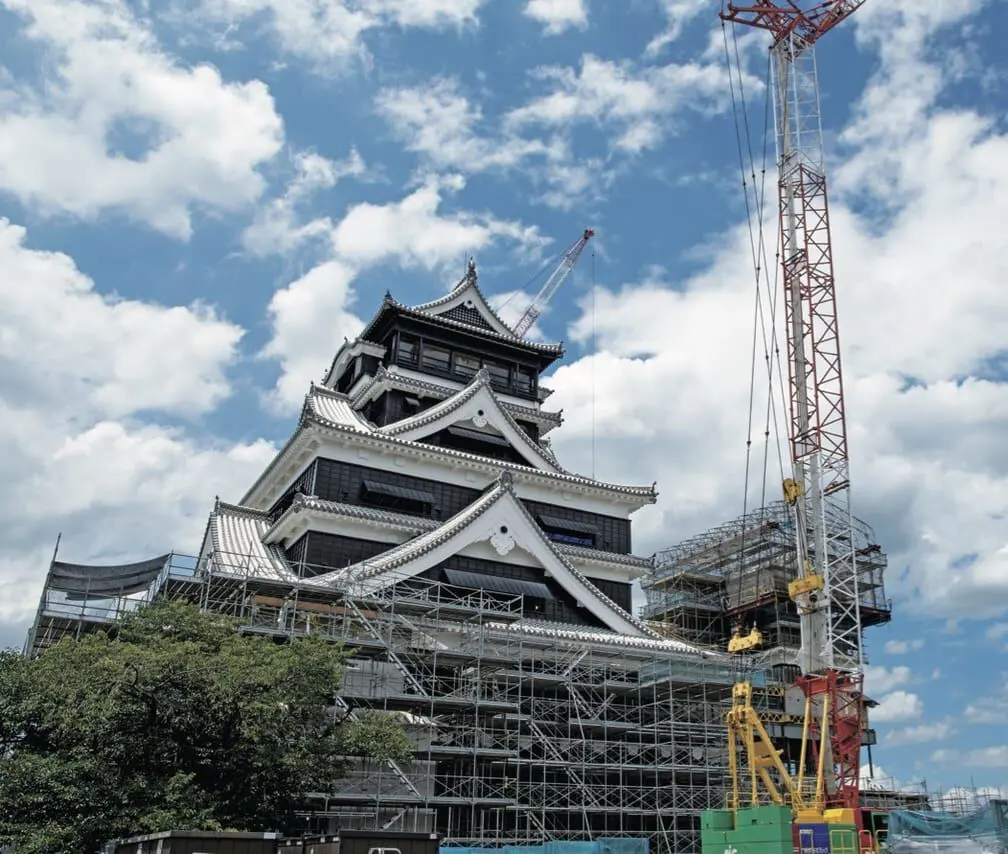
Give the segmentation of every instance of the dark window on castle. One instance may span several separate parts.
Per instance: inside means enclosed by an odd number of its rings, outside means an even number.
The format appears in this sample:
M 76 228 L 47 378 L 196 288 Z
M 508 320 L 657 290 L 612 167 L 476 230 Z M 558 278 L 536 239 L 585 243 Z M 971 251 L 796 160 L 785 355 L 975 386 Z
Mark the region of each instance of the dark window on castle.
M 486 359 L 485 366 L 490 376 L 492 386 L 506 390 L 510 387 L 510 366 Z
M 395 543 L 376 542 L 315 531 L 309 531 L 296 541 L 287 551 L 288 558 L 294 565 L 296 572 L 303 577 L 311 577 L 369 559 L 383 552 L 395 547 Z
M 430 492 L 402 486 L 393 485 L 366 479 L 362 482 L 361 493 L 361 500 L 363 504 L 390 509 L 394 509 L 417 515 L 430 516 L 435 500 L 434 495 Z
M 429 343 L 425 341 L 421 349 L 421 367 L 426 370 L 444 374 L 449 372 L 451 355 L 448 350 Z
M 295 481 L 281 496 L 268 511 L 267 517 L 271 525 L 290 507 L 298 493 L 309 496 L 314 494 L 314 482 L 316 470 L 316 464 L 312 462 Z
M 535 376 L 534 372 L 527 368 L 519 367 L 516 374 L 516 387 L 519 392 L 528 393 L 532 393 L 535 388 Z
M 544 514 L 538 514 L 537 520 L 547 537 L 553 541 L 588 547 L 594 547 L 600 530 L 594 525 Z
M 480 362 L 479 358 L 465 354 L 455 353 L 453 359 L 453 371 L 454 375 L 463 379 L 468 379 L 474 376 L 480 370 Z
M 412 336 L 400 334 L 397 347 L 397 356 L 396 360 L 399 364 L 414 365 L 417 363 L 419 343 L 418 339 Z

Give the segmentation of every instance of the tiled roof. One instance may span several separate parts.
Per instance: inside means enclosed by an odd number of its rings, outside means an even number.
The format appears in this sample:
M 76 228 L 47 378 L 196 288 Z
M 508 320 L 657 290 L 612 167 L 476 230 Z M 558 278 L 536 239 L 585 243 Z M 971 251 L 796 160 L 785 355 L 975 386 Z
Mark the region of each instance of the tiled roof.
M 302 424 L 313 422 L 324 428 L 345 430 L 395 445 L 422 450 L 426 453 L 493 466 L 497 470 L 510 470 L 525 476 L 538 476 L 642 498 L 652 503 L 658 498 L 653 484 L 649 487 L 609 484 L 562 470 L 554 471 L 539 471 L 517 463 L 493 459 L 450 448 L 423 444 L 381 432 L 356 412 L 345 395 L 314 385 L 307 397 L 302 413 Z
M 321 499 L 317 497 L 297 494 L 291 505 L 263 535 L 264 540 L 271 539 L 273 530 L 279 528 L 286 518 L 299 512 L 306 511 L 345 517 L 367 521 L 379 525 L 421 534 L 436 529 L 443 522 L 434 519 L 406 514 L 384 509 Z M 554 547 L 561 555 L 636 568 L 652 568 L 652 559 L 630 554 L 624 554 L 599 550 L 565 543 L 553 543 Z
M 257 578 L 290 582 L 297 582 L 297 575 L 290 568 L 283 552 L 279 547 L 264 544 L 263 538 L 269 526 L 266 514 L 244 507 L 218 502 L 211 514 L 209 525 L 216 571 L 246 575 Z
M 443 399 L 458 394 L 458 389 L 432 382 L 425 381 L 393 371 L 389 371 L 383 364 L 377 370 L 374 377 L 352 396 L 353 406 L 360 406 L 375 390 L 390 387 L 438 397 Z M 560 412 L 545 411 L 533 406 L 524 406 L 507 401 L 498 400 L 500 406 L 514 417 L 554 427 L 559 427 L 563 420 Z
M 294 498 L 290 506 L 263 535 L 266 540 L 271 539 L 273 531 L 281 527 L 289 517 L 304 511 L 340 516 L 369 522 L 382 527 L 396 528 L 414 533 L 430 530 L 439 525 L 437 521 L 381 509 L 321 499 L 313 496 L 306 496 L 299 493 Z
M 630 554 L 613 553 L 571 544 L 557 543 L 556 545 L 562 553 L 574 557 L 590 560 L 607 562 L 645 569 L 653 568 L 652 559 Z
M 361 415 L 352 405 L 348 397 L 323 386 L 317 386 L 313 383 L 306 398 L 305 407 L 318 417 L 328 422 L 357 432 L 368 433 L 374 433 L 376 428 Z
M 548 344 L 530 341 L 517 336 L 511 332 L 505 333 L 474 326 L 447 316 L 434 314 L 427 310 L 422 310 L 408 306 L 395 300 L 390 294 L 386 294 L 385 301 L 360 334 L 365 339 L 371 332 L 386 306 L 394 307 L 404 315 L 430 321 L 450 327 L 476 333 L 483 337 L 500 341 L 536 351 L 549 356 L 558 357 L 563 355 L 564 351 L 563 345 L 558 343 Z
M 489 373 L 484 369 L 480 369 L 465 389 L 425 410 L 414 415 L 378 429 L 382 433 L 395 436 L 445 420 L 474 398 L 481 396 L 485 406 L 493 410 L 502 424 L 495 426 L 516 446 L 516 450 L 524 456 L 532 455 L 532 462 L 537 461 L 549 471 L 564 472 L 552 454 L 545 453 L 543 448 L 528 435 L 515 421 L 511 414 L 504 409 L 491 387 Z M 493 425 L 495 419 L 488 414 L 485 419 Z M 482 408 L 479 413 L 484 415 Z
M 611 631 L 585 627 L 577 627 L 567 624 L 543 620 L 524 619 L 513 623 L 491 623 L 492 628 L 528 634 L 536 634 L 551 638 L 559 638 L 584 643 L 604 643 L 642 649 L 692 653 L 702 652 L 699 648 L 681 641 L 664 638 L 631 636 Z
M 311 579 L 310 584 L 327 587 L 362 586 L 371 589 L 396 581 L 401 577 L 396 571 L 406 567 L 451 540 L 474 523 L 500 501 L 507 500 L 524 519 L 527 529 L 545 552 L 551 553 L 553 557 L 573 578 L 578 589 L 567 591 L 584 600 L 586 596 L 596 600 L 619 621 L 630 624 L 644 637 L 655 637 L 653 630 L 627 612 L 617 603 L 592 584 L 545 536 L 531 515 L 514 493 L 512 478 L 509 472 L 502 472 L 495 486 L 467 507 L 438 526 L 406 542 L 365 561 Z
M 484 333 L 491 329 L 502 337 L 527 345 L 533 343 L 515 334 L 511 326 L 505 322 L 489 303 L 478 284 L 478 277 L 475 263 L 470 261 L 466 274 L 448 294 L 437 299 L 420 305 L 409 307 L 410 311 L 438 317 L 440 319 L 457 320 L 464 325 L 470 325 Z M 437 313 L 437 309 L 452 305 L 465 306 L 464 300 L 467 296 L 473 304 L 473 308 L 485 322 L 481 324 L 473 324 L 444 313 Z M 535 345 L 539 347 L 556 348 L 563 345 Z

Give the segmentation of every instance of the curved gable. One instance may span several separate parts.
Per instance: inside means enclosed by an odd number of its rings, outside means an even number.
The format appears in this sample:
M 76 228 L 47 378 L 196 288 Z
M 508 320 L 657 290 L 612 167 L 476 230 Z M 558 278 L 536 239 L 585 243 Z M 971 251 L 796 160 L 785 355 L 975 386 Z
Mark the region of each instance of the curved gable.
M 553 456 L 547 452 L 525 433 L 506 409 L 502 405 L 491 388 L 489 374 L 482 368 L 466 388 L 422 412 L 379 429 L 380 433 L 409 441 L 415 441 L 430 436 L 447 427 L 470 421 L 478 431 L 491 426 L 533 467 L 543 471 L 558 473 L 564 472 Z
M 470 260 L 466 275 L 447 296 L 418 306 L 413 306 L 411 310 L 434 316 L 443 317 L 478 328 L 483 328 L 504 336 L 516 338 L 515 332 L 492 308 L 478 286 L 475 263 Z
M 405 578 L 413 577 L 433 568 L 472 544 L 487 542 L 502 558 L 518 547 L 527 553 L 582 606 L 613 631 L 632 636 L 653 637 L 652 632 L 593 585 L 563 557 L 545 536 L 514 493 L 510 475 L 503 472 L 496 486 L 468 507 L 436 528 L 366 561 L 312 579 L 305 584 L 328 587 L 349 586 L 363 595 Z

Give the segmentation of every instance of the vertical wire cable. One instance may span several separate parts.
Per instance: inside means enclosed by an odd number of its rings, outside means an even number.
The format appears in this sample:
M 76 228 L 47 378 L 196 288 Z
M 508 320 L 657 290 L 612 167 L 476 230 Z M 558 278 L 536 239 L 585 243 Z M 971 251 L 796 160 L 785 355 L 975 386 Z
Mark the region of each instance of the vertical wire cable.
M 595 252 L 593 248 L 592 253 L 591 319 L 591 452 L 591 477 L 595 480 L 596 440 L 596 376 L 595 378 L 597 353 L 596 344 L 596 279 Z

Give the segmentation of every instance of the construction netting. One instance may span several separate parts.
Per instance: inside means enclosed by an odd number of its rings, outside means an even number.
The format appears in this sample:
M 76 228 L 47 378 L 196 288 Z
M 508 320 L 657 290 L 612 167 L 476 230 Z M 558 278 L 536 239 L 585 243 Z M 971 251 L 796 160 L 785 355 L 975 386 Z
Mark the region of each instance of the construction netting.
M 906 810 L 895 810 L 890 813 L 887 844 L 890 854 L 1008 854 L 1008 800 L 992 800 L 982 809 L 966 815 L 954 815 L 949 813 Z

